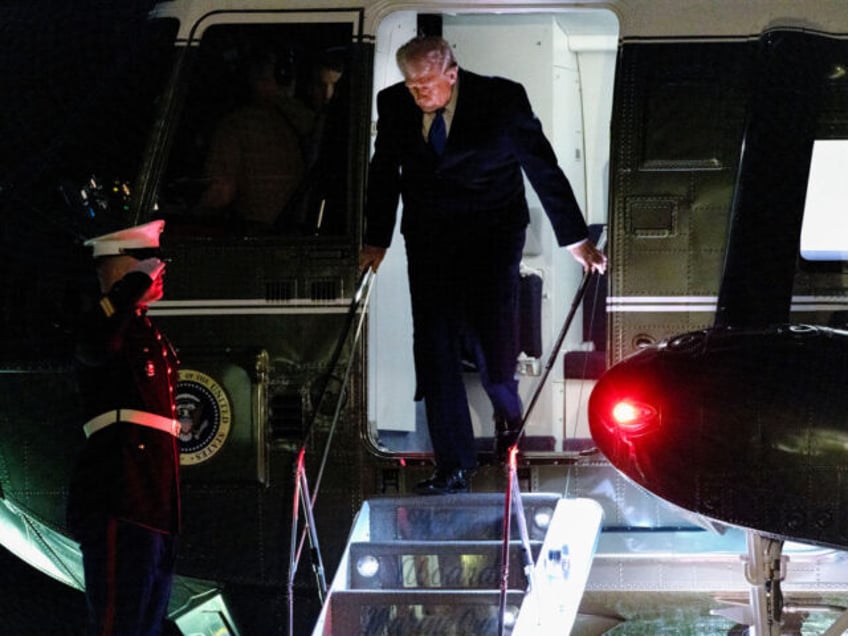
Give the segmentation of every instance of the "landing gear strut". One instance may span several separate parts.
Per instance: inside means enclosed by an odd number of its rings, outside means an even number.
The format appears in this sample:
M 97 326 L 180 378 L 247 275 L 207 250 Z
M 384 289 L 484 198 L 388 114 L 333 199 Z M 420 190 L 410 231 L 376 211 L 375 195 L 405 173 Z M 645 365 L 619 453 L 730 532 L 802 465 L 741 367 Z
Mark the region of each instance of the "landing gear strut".
M 748 558 L 745 567 L 746 578 L 751 586 L 749 594 L 753 623 L 757 636 L 780 636 L 781 632 L 783 607 L 783 595 L 781 589 L 781 582 L 785 577 L 787 558 L 782 555 L 783 541 L 767 537 L 750 531 L 747 535 Z
M 746 538 L 747 552 L 745 559 L 745 576 L 750 586 L 748 603 L 713 611 L 740 624 L 749 626 L 747 633 L 758 636 L 781 636 L 783 623 L 783 595 L 781 589 L 781 582 L 785 577 L 788 558 L 782 555 L 783 541 L 764 536 L 755 532 L 749 531 Z

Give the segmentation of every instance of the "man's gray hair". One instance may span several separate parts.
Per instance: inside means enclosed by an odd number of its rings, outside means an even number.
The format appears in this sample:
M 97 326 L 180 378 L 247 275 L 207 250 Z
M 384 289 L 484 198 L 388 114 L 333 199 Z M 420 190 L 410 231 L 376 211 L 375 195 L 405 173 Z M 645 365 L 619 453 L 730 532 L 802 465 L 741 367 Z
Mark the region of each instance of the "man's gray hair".
M 396 54 L 396 62 L 404 76 L 409 65 L 423 62 L 434 68 L 438 68 L 443 72 L 452 67 L 457 66 L 457 62 L 452 49 L 448 42 L 444 38 L 433 36 L 417 36 L 400 47 Z

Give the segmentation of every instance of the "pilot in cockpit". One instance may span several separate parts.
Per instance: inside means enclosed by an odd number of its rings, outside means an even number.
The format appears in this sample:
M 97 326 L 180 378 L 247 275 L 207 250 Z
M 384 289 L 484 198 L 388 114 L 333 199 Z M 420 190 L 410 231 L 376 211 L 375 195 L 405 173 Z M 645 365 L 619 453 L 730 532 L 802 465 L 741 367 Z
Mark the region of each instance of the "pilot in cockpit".
M 295 235 L 314 232 L 317 215 L 316 191 L 326 170 L 322 155 L 326 146 L 327 114 L 344 67 L 339 56 L 321 55 L 312 64 L 301 89 L 297 91 L 294 64 L 288 56 L 267 51 L 252 55 L 247 68 L 250 98 L 247 103 L 223 118 L 216 127 L 205 163 L 205 170 L 209 182 L 195 210 L 197 214 L 222 220 L 239 234 L 262 235 L 266 234 Z
M 197 206 L 197 212 L 202 215 L 221 218 L 232 216 L 230 220 L 241 233 L 270 233 L 304 176 L 304 160 L 299 139 L 311 126 L 307 110 L 293 107 L 293 82 L 285 79 L 291 75 L 281 70 L 284 66 L 273 52 L 264 51 L 254 55 L 247 65 L 247 75 L 250 95 L 248 102 L 225 117 L 218 123 L 212 138 L 205 168 L 209 183 Z

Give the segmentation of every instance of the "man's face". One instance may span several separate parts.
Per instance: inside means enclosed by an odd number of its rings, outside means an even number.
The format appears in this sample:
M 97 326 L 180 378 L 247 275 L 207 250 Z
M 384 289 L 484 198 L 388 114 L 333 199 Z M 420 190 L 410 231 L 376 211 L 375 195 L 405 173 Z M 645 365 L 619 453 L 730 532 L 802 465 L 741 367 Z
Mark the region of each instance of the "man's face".
M 419 108 L 426 113 L 434 112 L 447 104 L 450 99 L 453 87 L 456 82 L 458 69 L 454 66 L 444 70 L 426 61 L 412 61 L 407 64 L 404 72 L 405 78 L 405 84 L 412 95 Z

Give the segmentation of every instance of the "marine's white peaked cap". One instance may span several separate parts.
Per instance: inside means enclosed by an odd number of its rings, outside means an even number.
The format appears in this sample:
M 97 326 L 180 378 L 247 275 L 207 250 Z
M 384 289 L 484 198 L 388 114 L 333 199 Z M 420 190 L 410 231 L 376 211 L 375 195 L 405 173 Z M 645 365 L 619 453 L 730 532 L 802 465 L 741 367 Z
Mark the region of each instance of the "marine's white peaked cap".
M 155 220 L 148 223 L 120 230 L 89 239 L 83 244 L 87 247 L 93 247 L 93 257 L 116 255 L 122 254 L 125 249 L 137 249 L 158 248 L 160 244 L 160 235 L 164 228 L 165 220 Z

